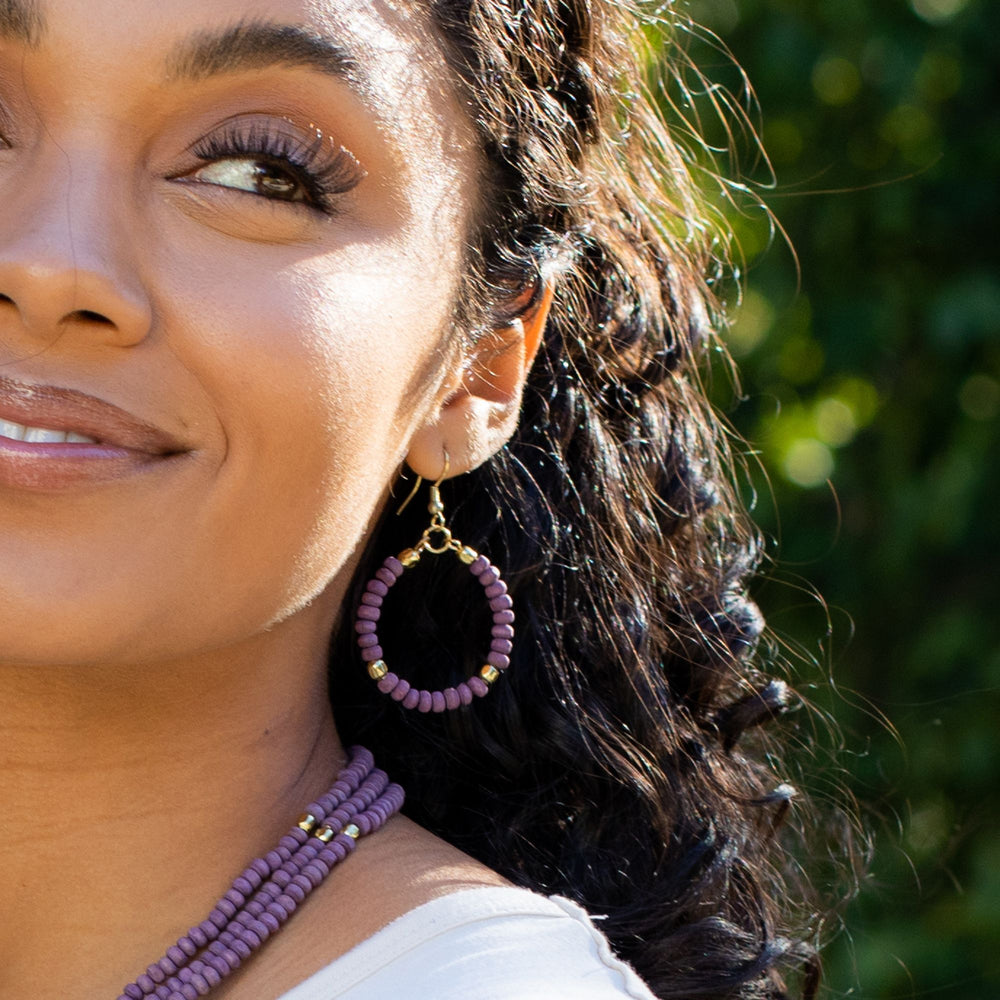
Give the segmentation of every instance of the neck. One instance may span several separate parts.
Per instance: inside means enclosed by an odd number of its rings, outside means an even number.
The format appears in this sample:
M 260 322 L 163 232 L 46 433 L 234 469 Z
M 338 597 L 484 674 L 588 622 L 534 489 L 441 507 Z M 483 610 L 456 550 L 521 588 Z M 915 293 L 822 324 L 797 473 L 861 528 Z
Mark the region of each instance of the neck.
M 0 667 L 0 731 L 5 763 L 0 773 L 0 900 L 0 999 L 29 996 L 110 997 L 162 952 L 171 938 L 202 918 L 248 859 L 267 851 L 294 822 L 304 805 L 328 786 L 343 760 L 325 697 L 325 643 L 296 636 L 294 624 L 287 623 L 245 645 L 189 658 L 183 663 L 45 668 Z

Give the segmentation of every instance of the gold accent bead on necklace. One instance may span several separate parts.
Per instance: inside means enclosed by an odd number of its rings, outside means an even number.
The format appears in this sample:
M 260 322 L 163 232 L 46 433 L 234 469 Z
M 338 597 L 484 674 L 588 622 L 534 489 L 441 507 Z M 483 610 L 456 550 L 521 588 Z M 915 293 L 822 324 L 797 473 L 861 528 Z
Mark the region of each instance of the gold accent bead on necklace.
M 495 666 L 488 664 L 483 666 L 480 672 L 481 678 L 488 684 L 492 685 L 500 676 L 500 672 Z
M 297 826 L 308 834 L 312 833 L 319 821 L 315 816 L 309 813 L 303 813 L 300 817 L 297 823 Z

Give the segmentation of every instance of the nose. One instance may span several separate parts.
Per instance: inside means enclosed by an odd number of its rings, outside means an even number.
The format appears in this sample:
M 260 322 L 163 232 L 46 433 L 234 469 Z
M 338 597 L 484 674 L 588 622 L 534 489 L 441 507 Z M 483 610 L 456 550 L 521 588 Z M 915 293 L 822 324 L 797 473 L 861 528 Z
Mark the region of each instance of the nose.
M 129 252 L 128 226 L 123 224 L 124 200 L 109 179 L 93 171 L 89 176 L 75 175 L 66 163 L 62 178 L 40 171 L 16 192 L 6 183 L 0 199 L 4 203 L 0 220 L 0 340 L 12 348 L 19 339 L 46 345 L 82 338 L 94 345 L 126 347 L 140 343 L 148 334 L 152 320 L 150 302 L 135 268 L 134 254 Z

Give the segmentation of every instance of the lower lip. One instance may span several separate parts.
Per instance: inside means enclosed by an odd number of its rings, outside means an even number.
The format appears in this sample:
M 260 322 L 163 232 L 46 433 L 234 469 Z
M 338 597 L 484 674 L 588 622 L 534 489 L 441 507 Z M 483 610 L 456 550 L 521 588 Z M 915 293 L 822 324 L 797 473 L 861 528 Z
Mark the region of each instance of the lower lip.
M 102 444 L 25 442 L 0 436 L 0 487 L 43 492 L 59 491 L 108 483 L 139 473 L 171 457 Z

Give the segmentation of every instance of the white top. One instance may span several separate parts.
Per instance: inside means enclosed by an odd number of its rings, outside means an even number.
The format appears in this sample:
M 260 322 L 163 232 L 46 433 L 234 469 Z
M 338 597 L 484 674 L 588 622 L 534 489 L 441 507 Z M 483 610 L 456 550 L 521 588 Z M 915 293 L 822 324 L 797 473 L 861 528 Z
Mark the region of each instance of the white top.
M 490 887 L 461 891 L 438 898 L 408 912 L 282 996 L 280 1000 L 524 1000 L 656 1000 L 630 967 L 616 958 L 584 910 L 564 898 L 541 896 L 526 890 L 508 887 Z

